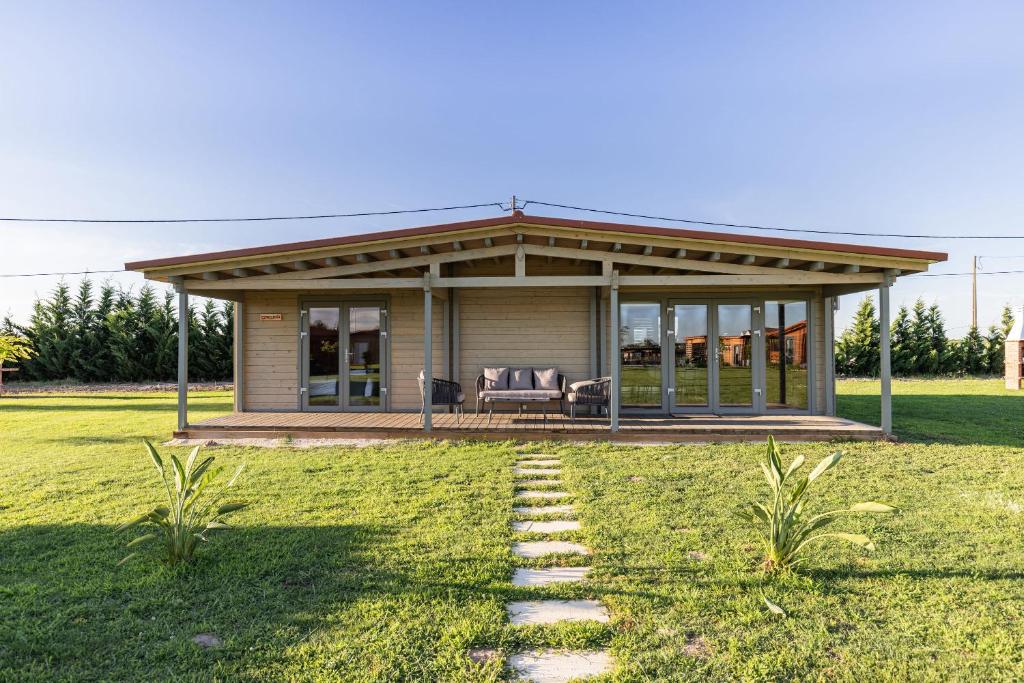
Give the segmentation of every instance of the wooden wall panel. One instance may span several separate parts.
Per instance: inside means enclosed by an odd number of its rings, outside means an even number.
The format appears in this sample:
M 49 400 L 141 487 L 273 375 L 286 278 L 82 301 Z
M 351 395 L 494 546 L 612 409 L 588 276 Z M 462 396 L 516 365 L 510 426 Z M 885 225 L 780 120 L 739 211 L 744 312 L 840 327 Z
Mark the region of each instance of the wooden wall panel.
M 540 367 L 557 367 L 570 383 L 589 377 L 590 354 L 589 315 L 590 288 L 580 287 L 551 289 L 463 289 L 460 293 L 460 382 L 469 395 L 469 405 L 475 404 L 475 380 L 485 366 Z
M 299 321 L 298 292 L 246 292 L 244 314 L 245 321 L 244 352 L 245 365 L 243 389 L 245 393 L 245 410 L 295 410 L 299 409 L 298 352 L 298 339 Z M 260 314 L 281 313 L 282 321 L 260 321 Z
M 417 380 L 419 373 L 423 368 L 423 290 L 394 290 L 391 294 L 391 410 L 420 409 L 421 404 Z M 433 375 L 440 378 L 443 374 L 443 362 L 446 351 L 443 347 L 443 301 L 434 297 L 431 311 L 432 319 L 432 353 Z

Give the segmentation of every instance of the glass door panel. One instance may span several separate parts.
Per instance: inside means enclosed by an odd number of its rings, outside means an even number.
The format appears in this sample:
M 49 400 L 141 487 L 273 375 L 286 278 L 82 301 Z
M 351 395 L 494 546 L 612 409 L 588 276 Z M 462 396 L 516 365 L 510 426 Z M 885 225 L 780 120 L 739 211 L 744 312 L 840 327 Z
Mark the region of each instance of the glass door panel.
M 753 372 L 752 365 L 753 327 L 752 308 L 750 304 L 717 304 L 717 406 L 721 408 L 750 408 L 753 404 Z
M 808 328 L 807 305 L 806 301 L 767 301 L 765 309 L 765 333 L 766 403 L 768 408 L 808 409 Z
M 620 357 L 621 387 L 620 399 L 622 407 L 662 408 L 661 303 L 621 303 L 620 308 Z
M 347 308 L 348 344 L 345 361 L 347 374 L 347 407 L 364 406 L 380 406 L 381 368 L 381 309 L 377 306 L 351 306 Z
M 339 405 L 340 389 L 339 356 L 340 334 L 340 322 L 339 309 L 335 307 L 309 308 L 308 360 L 309 366 L 308 405 L 322 407 Z
M 675 350 L 674 354 L 675 406 L 682 407 L 707 407 L 709 403 L 708 380 L 708 306 L 703 304 L 677 304 L 672 307 L 674 311 L 673 325 Z

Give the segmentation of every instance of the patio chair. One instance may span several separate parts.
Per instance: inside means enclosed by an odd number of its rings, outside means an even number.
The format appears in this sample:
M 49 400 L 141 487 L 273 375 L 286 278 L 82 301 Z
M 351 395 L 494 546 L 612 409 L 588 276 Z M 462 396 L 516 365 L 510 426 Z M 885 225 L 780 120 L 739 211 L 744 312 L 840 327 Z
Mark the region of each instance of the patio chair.
M 611 377 L 603 377 L 574 383 L 570 386 L 566 396 L 570 406 L 570 414 L 571 422 L 575 423 L 575 410 L 578 405 L 585 405 L 603 407 L 610 418 L 610 399 Z
M 461 423 L 461 417 L 464 413 L 464 407 L 465 395 L 459 383 L 438 378 L 432 378 L 430 405 L 431 407 L 439 405 L 454 408 L 458 424 Z M 422 369 L 418 377 L 418 383 L 421 399 L 420 420 L 422 424 L 427 406 L 425 394 L 425 374 Z

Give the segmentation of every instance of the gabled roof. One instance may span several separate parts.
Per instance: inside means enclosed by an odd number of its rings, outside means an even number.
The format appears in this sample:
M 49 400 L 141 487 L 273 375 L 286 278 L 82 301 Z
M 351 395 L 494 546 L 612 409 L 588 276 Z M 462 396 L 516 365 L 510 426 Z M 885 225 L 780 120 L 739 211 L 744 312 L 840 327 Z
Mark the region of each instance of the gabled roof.
M 646 235 L 684 240 L 696 240 L 741 245 L 753 245 L 861 255 L 910 259 L 932 262 L 946 261 L 947 253 L 864 245 L 727 233 L 701 230 L 589 221 L 576 219 L 529 216 L 517 211 L 514 215 L 466 221 L 271 245 L 130 262 L 125 264 L 125 270 L 144 271 L 177 266 L 183 266 L 278 254 L 289 254 L 322 249 L 426 236 L 437 236 L 491 227 L 556 227 L 603 233 L 626 235 Z

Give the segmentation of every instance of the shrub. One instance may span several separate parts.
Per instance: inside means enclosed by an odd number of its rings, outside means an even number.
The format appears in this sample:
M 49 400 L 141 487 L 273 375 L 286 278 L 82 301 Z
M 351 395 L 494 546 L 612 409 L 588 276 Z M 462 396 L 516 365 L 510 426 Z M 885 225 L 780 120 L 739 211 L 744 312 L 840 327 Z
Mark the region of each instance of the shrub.
M 804 456 L 798 456 L 784 471 L 780 449 L 771 435 L 767 444 L 766 458 L 760 465 L 772 493 L 771 501 L 767 505 L 757 502 L 745 504 L 735 510 L 736 515 L 749 523 L 760 534 L 765 550 L 763 567 L 768 573 L 788 569 L 805 560 L 800 555 L 811 542 L 829 539 L 845 540 L 870 551 L 874 549 L 874 543 L 865 535 L 841 532 L 815 533 L 834 522 L 846 513 L 866 512 L 871 513 L 891 513 L 897 511 L 895 507 L 875 501 L 857 503 L 846 509 L 834 510 L 805 518 L 805 508 L 811 484 L 840 461 L 842 453 L 837 451 L 823 459 L 810 473 L 791 484 L 795 474 L 804 464 Z
M 133 520 L 118 527 L 117 533 L 140 525 L 153 525 L 156 529 L 129 542 L 126 547 L 134 548 L 152 540 L 163 540 L 164 560 L 171 565 L 190 562 L 199 543 L 208 541 L 207 534 L 231 528 L 221 519 L 224 515 L 244 508 L 248 504 L 243 502 L 219 503 L 235 482 L 245 466 L 240 466 L 232 477 L 220 491 L 211 496 L 210 485 L 221 474 L 222 468 L 212 468 L 214 457 L 210 456 L 195 464 L 201 447 L 193 448 L 184 466 L 173 453 L 170 458 L 173 481 L 169 478 L 163 461 L 152 444 L 146 441 L 145 446 L 160 476 L 167 498 L 167 505 L 159 506 Z M 132 552 L 117 564 L 123 564 L 135 556 L 138 552 Z

